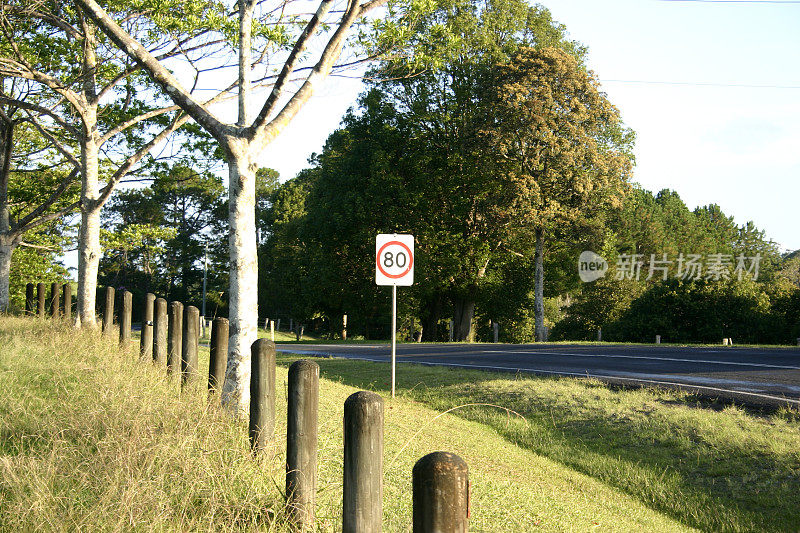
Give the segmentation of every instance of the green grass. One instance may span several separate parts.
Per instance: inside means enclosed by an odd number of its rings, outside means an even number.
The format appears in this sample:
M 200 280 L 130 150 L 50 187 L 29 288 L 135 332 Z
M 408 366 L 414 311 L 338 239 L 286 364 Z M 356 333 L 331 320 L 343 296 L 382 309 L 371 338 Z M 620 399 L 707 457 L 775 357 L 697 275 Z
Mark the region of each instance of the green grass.
M 798 518 L 798 423 L 788 414 L 761 419 L 734 408 L 717 413 L 688 406 L 678 394 L 615 390 L 571 380 L 515 380 L 488 374 L 400 366 L 398 399 L 387 398 L 387 365 L 318 358 L 321 369 L 319 484 L 317 511 L 320 532 L 341 530 L 342 405 L 347 396 L 360 389 L 375 389 L 385 397 L 384 532 L 410 531 L 411 468 L 416 460 L 431 451 L 444 450 L 460 454 L 469 465 L 472 488 L 470 531 L 687 531 L 693 526 L 711 530 L 797 530 Z M 178 383 L 150 365 L 137 363 L 137 341 L 121 353 L 115 342 L 44 321 L 0 317 L 0 529 L 4 531 L 146 530 L 179 531 L 285 531 L 282 494 L 284 472 L 286 368 L 294 358 L 281 355 L 278 371 L 278 424 L 274 449 L 253 459 L 248 450 L 246 426 L 208 403 L 202 386 L 180 394 Z M 495 407 L 462 407 L 442 416 L 441 412 L 463 404 L 484 402 L 519 410 L 526 420 Z M 207 372 L 207 350 L 201 350 L 201 373 Z M 731 498 L 738 488 L 742 493 L 740 503 Z
M 448 409 L 455 405 L 489 403 L 519 412 L 523 419 L 495 407 L 472 406 L 453 411 L 459 417 L 491 428 L 509 444 L 589 476 L 687 525 L 710 531 L 798 531 L 800 527 L 800 416 L 795 412 L 782 410 L 771 414 L 751 413 L 739 407 L 703 404 L 687 393 L 649 389 L 621 390 L 607 387 L 599 382 L 566 378 L 538 378 L 402 364 L 398 368 L 397 388 L 400 401 L 414 401 L 438 411 Z M 326 358 L 318 359 L 323 377 L 349 385 L 387 393 L 390 370 L 388 364 Z

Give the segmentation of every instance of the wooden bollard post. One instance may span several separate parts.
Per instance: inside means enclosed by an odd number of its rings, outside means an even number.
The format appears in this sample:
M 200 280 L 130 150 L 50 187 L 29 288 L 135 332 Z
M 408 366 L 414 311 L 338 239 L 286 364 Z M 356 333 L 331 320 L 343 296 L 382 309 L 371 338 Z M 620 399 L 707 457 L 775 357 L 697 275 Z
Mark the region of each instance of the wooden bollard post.
M 249 433 L 251 448 L 254 453 L 264 448 L 268 442 L 272 440 L 274 434 L 275 416 L 275 382 L 276 378 L 275 357 L 275 344 L 271 341 L 262 338 L 255 341 L 251 347 L 250 413 L 249 424 Z
M 723 346 L 727 346 L 728 344 L 728 338 L 723 338 Z
M 210 357 L 208 383 L 209 393 L 221 393 L 226 371 L 229 334 L 229 321 L 225 318 L 215 318 L 212 323 L 211 329 L 210 350 Z
M 181 383 L 182 388 L 196 383 L 199 377 L 198 362 L 199 338 L 199 309 L 194 306 L 186 306 L 184 310 L 183 325 L 182 351 L 181 364 L 181 374 L 182 378 Z
M 104 304 L 102 328 L 103 334 L 107 336 L 111 335 L 113 328 L 114 314 L 114 310 L 115 288 L 108 286 L 105 291 L 105 300 Z
M 132 299 L 133 295 L 130 291 L 124 290 L 121 296 L 119 322 L 120 331 L 119 332 L 119 342 L 121 347 L 127 348 L 130 342 L 131 338 L 132 310 Z
M 602 329 L 600 328 L 598 328 L 597 333 L 597 340 L 598 342 L 602 342 Z
M 144 362 L 152 360 L 153 339 L 153 324 L 155 295 L 151 293 L 147 293 L 145 298 L 142 317 L 142 321 L 140 343 L 140 361 Z
M 45 317 L 45 303 L 46 305 L 45 284 L 43 283 L 37 283 L 37 315 L 40 319 Z
M 72 302 L 72 290 L 70 282 L 64 284 L 62 290 L 62 294 L 63 316 L 65 320 L 71 320 Z
M 661 335 L 656 335 L 655 340 L 655 344 L 661 344 Z
M 55 319 L 60 319 L 60 284 L 54 281 L 51 285 L 51 316 Z
M 494 344 L 499 342 L 499 324 L 496 322 L 492 322 L 493 334 L 493 340 Z
M 168 343 L 168 325 L 167 302 L 164 298 L 156 298 L 154 305 L 154 318 L 153 341 L 153 364 L 162 368 L 166 366 L 167 361 Z
M 310 531 L 313 527 L 315 515 L 315 497 L 317 485 L 317 442 L 318 422 L 319 366 L 314 362 L 307 360 L 300 360 L 291 365 L 288 375 L 286 494 L 289 519 L 297 531 Z
M 449 320 L 448 327 L 448 336 L 449 342 L 453 342 L 454 336 L 454 322 L 453 320 Z
M 34 297 L 35 285 L 32 283 L 26 283 L 26 305 L 25 309 L 27 314 L 32 316 L 35 312 L 35 295 Z
M 182 354 L 183 316 L 183 303 L 174 301 L 170 303 L 169 310 L 168 343 L 167 373 L 176 376 L 180 374 Z
M 343 522 L 343 533 L 372 533 L 381 531 L 382 519 L 383 437 L 384 422 L 383 399 L 373 392 L 360 391 L 347 398 L 344 405 Z
M 347 340 L 347 321 L 348 319 L 346 314 L 343 315 L 342 326 L 342 340 L 345 341 Z
M 457 455 L 446 452 L 433 452 L 420 459 L 412 469 L 413 533 L 466 533 L 468 529 L 469 505 L 468 465 Z
M 270 340 L 274 342 L 275 340 L 275 324 L 274 320 L 270 320 L 270 325 L 269 323 L 270 329 Z

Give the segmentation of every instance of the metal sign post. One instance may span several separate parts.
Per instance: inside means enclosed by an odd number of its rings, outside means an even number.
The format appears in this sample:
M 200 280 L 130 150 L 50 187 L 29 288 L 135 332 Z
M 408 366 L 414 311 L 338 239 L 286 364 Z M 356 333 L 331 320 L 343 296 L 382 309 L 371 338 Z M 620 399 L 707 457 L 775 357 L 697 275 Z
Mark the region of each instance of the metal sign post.
M 380 286 L 392 285 L 392 317 L 391 340 L 391 395 L 395 398 L 396 358 L 396 326 L 397 304 L 397 286 L 409 286 L 413 284 L 414 266 L 414 235 L 386 234 L 379 234 L 376 238 L 376 284 Z
M 396 304 L 397 300 L 397 286 L 392 284 L 392 325 L 391 336 L 392 334 L 391 343 L 391 394 L 393 399 L 395 396 L 396 360 L 396 318 L 397 314 L 396 310 L 397 308 Z

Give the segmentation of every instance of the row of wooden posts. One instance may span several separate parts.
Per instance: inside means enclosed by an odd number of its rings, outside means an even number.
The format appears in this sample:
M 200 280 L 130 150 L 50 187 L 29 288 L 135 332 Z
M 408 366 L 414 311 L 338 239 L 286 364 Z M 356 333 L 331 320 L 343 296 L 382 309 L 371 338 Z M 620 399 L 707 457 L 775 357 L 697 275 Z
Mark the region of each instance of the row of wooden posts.
M 50 284 L 50 298 L 47 297 L 47 285 L 44 283 L 27 283 L 26 288 L 26 305 L 25 309 L 27 314 L 34 315 L 44 318 L 47 313 L 49 300 L 49 307 L 50 315 L 55 318 L 62 317 L 67 319 L 71 318 L 72 298 L 71 285 L 54 282 Z
M 342 530 L 346 533 L 378 533 L 382 527 L 384 408 L 383 398 L 374 392 L 360 391 L 349 396 L 344 403 L 343 515 Z M 288 378 L 286 465 L 286 491 L 288 518 L 295 531 L 308 531 L 314 529 L 315 513 L 318 425 L 319 367 L 314 361 L 298 360 L 289 367 Z M 468 531 L 469 507 L 468 466 L 459 456 L 446 452 L 434 452 L 418 460 L 412 471 L 412 513 L 413 531 L 417 533 L 463 533 Z M 256 453 L 268 447 L 274 439 L 276 386 L 275 342 L 260 338 L 251 346 L 252 368 L 250 388 L 250 407 L 249 434 L 252 452 Z
M 382 529 L 384 403 L 382 397 L 372 392 L 360 391 L 349 396 L 344 404 L 343 529 L 344 533 L 376 533 Z M 314 361 L 298 360 L 290 366 L 288 376 L 286 467 L 286 498 L 288 519 L 294 531 L 308 531 L 314 528 L 317 485 L 319 366 Z M 413 531 L 419 533 L 462 533 L 468 530 L 469 506 L 468 467 L 461 458 L 449 452 L 434 452 L 421 458 L 412 469 Z M 168 373 L 175 375 L 180 372 L 182 387 L 198 382 L 199 311 L 196 307 L 170 302 L 147 293 L 144 306 L 139 354 L 140 360 L 166 367 Z M 252 363 L 250 389 L 249 440 L 252 452 L 256 454 L 272 446 L 275 438 L 276 406 L 276 343 L 267 339 L 259 339 L 251 345 Z M 211 328 L 208 386 L 210 398 L 217 398 L 224 380 L 227 356 L 229 325 L 226 318 L 215 318 Z M 120 297 L 119 343 L 126 347 L 131 339 L 132 294 L 125 290 Z M 112 335 L 114 322 L 115 289 L 106 287 L 102 318 L 103 335 Z M 53 316 L 69 315 L 71 295 L 67 284 L 62 289 L 66 306 L 59 306 L 58 296 L 52 297 L 51 312 Z M 37 313 L 44 317 L 44 284 L 37 285 Z M 51 294 L 58 295 L 60 287 L 53 283 Z

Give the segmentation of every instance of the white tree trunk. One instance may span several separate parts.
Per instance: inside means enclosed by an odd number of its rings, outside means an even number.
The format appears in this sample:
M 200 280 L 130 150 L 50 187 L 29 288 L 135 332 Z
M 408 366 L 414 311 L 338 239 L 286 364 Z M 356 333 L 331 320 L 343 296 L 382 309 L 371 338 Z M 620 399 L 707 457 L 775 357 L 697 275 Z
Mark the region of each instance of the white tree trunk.
M 7 239 L 0 237 L 0 312 L 4 313 L 8 311 L 10 300 L 10 294 L 9 290 L 10 282 L 11 262 L 14 245 L 7 242 Z
M 100 218 L 101 206 L 96 205 L 99 195 L 98 172 L 98 148 L 93 139 L 83 139 L 81 158 L 82 183 L 81 200 L 81 222 L 79 234 L 78 253 L 78 281 L 76 326 L 97 328 L 96 313 L 96 297 L 97 279 L 101 252 L 100 243 Z M 86 136 L 91 137 L 92 133 L 86 132 Z M 85 124 L 91 130 L 92 125 Z
M 255 220 L 255 175 L 257 167 L 246 143 L 240 142 L 242 149 L 229 158 L 229 226 L 230 277 L 229 286 L 229 321 L 230 327 L 229 348 L 225 380 L 222 393 L 222 404 L 238 416 L 245 416 L 249 409 L 251 364 L 251 345 L 257 338 L 258 315 L 257 306 L 257 286 L 258 274 Z

